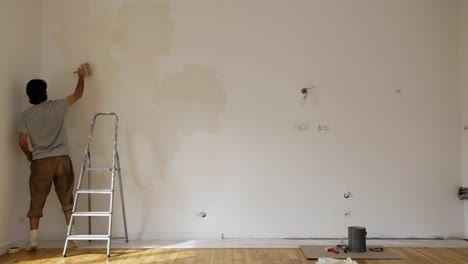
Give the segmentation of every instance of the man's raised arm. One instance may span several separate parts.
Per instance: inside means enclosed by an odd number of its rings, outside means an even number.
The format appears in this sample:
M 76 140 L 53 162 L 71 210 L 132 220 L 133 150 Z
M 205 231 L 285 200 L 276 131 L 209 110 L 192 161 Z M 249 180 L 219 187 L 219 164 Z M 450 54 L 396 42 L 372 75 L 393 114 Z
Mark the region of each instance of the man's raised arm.
M 77 73 L 79 78 L 78 79 L 78 80 L 74 93 L 70 95 L 66 98 L 68 103 L 68 107 L 72 105 L 82 97 L 84 89 L 84 80 L 86 75 L 86 71 L 84 65 L 81 65 L 77 70 L 75 73 Z

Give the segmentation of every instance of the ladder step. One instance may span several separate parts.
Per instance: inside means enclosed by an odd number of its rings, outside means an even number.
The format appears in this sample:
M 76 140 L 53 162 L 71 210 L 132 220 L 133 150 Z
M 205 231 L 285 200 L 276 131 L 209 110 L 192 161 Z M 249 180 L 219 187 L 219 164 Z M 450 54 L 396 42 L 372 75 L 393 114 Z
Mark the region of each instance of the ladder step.
M 114 191 L 110 189 L 80 189 L 82 190 L 77 190 L 76 194 L 110 194 Z
M 112 171 L 113 169 L 114 168 L 100 167 L 89 167 L 85 169 L 88 171 Z M 118 171 L 117 167 L 116 169 L 115 167 L 115 171 Z
M 106 235 L 71 235 L 67 237 L 67 240 L 109 240 L 110 238 L 110 236 Z
M 73 212 L 73 216 L 111 216 L 112 213 L 110 212 Z

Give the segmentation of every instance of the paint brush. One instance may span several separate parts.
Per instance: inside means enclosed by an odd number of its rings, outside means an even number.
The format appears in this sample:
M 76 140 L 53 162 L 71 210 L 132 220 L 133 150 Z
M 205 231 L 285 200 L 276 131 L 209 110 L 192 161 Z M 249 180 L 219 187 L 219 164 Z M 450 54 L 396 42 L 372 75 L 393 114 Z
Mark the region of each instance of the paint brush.
M 80 66 L 84 68 L 85 69 L 85 73 L 87 77 L 88 76 L 92 75 L 92 71 L 89 63 L 87 62 L 80 65 Z M 75 74 L 79 72 L 77 71 L 76 71 L 72 73 L 74 73 Z

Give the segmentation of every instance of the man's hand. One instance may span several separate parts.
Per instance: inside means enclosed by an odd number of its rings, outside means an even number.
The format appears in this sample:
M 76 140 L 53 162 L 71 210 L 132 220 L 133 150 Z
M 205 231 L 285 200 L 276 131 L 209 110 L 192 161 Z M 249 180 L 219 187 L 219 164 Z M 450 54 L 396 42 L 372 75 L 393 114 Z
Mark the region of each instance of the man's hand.
M 85 78 L 87 74 L 86 69 L 84 64 L 81 64 L 79 68 L 74 72 L 78 74 L 79 78 L 83 78 L 83 79 Z
M 30 152 L 27 154 L 26 154 L 28 161 L 32 162 L 32 153 Z
M 29 162 L 30 161 L 31 163 L 32 159 L 32 152 L 29 150 L 27 138 L 28 138 L 28 134 L 23 132 L 20 132 L 19 135 L 19 144 L 22 150 L 26 156 Z

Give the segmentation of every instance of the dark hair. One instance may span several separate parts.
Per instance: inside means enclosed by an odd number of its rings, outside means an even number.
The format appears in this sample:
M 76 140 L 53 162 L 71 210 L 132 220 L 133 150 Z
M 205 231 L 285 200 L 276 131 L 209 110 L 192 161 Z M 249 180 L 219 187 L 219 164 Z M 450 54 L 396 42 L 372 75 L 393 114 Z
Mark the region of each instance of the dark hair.
M 26 92 L 29 98 L 30 103 L 35 105 L 47 100 L 47 93 L 46 95 L 47 84 L 44 80 L 40 79 L 33 79 L 28 82 L 26 89 Z

